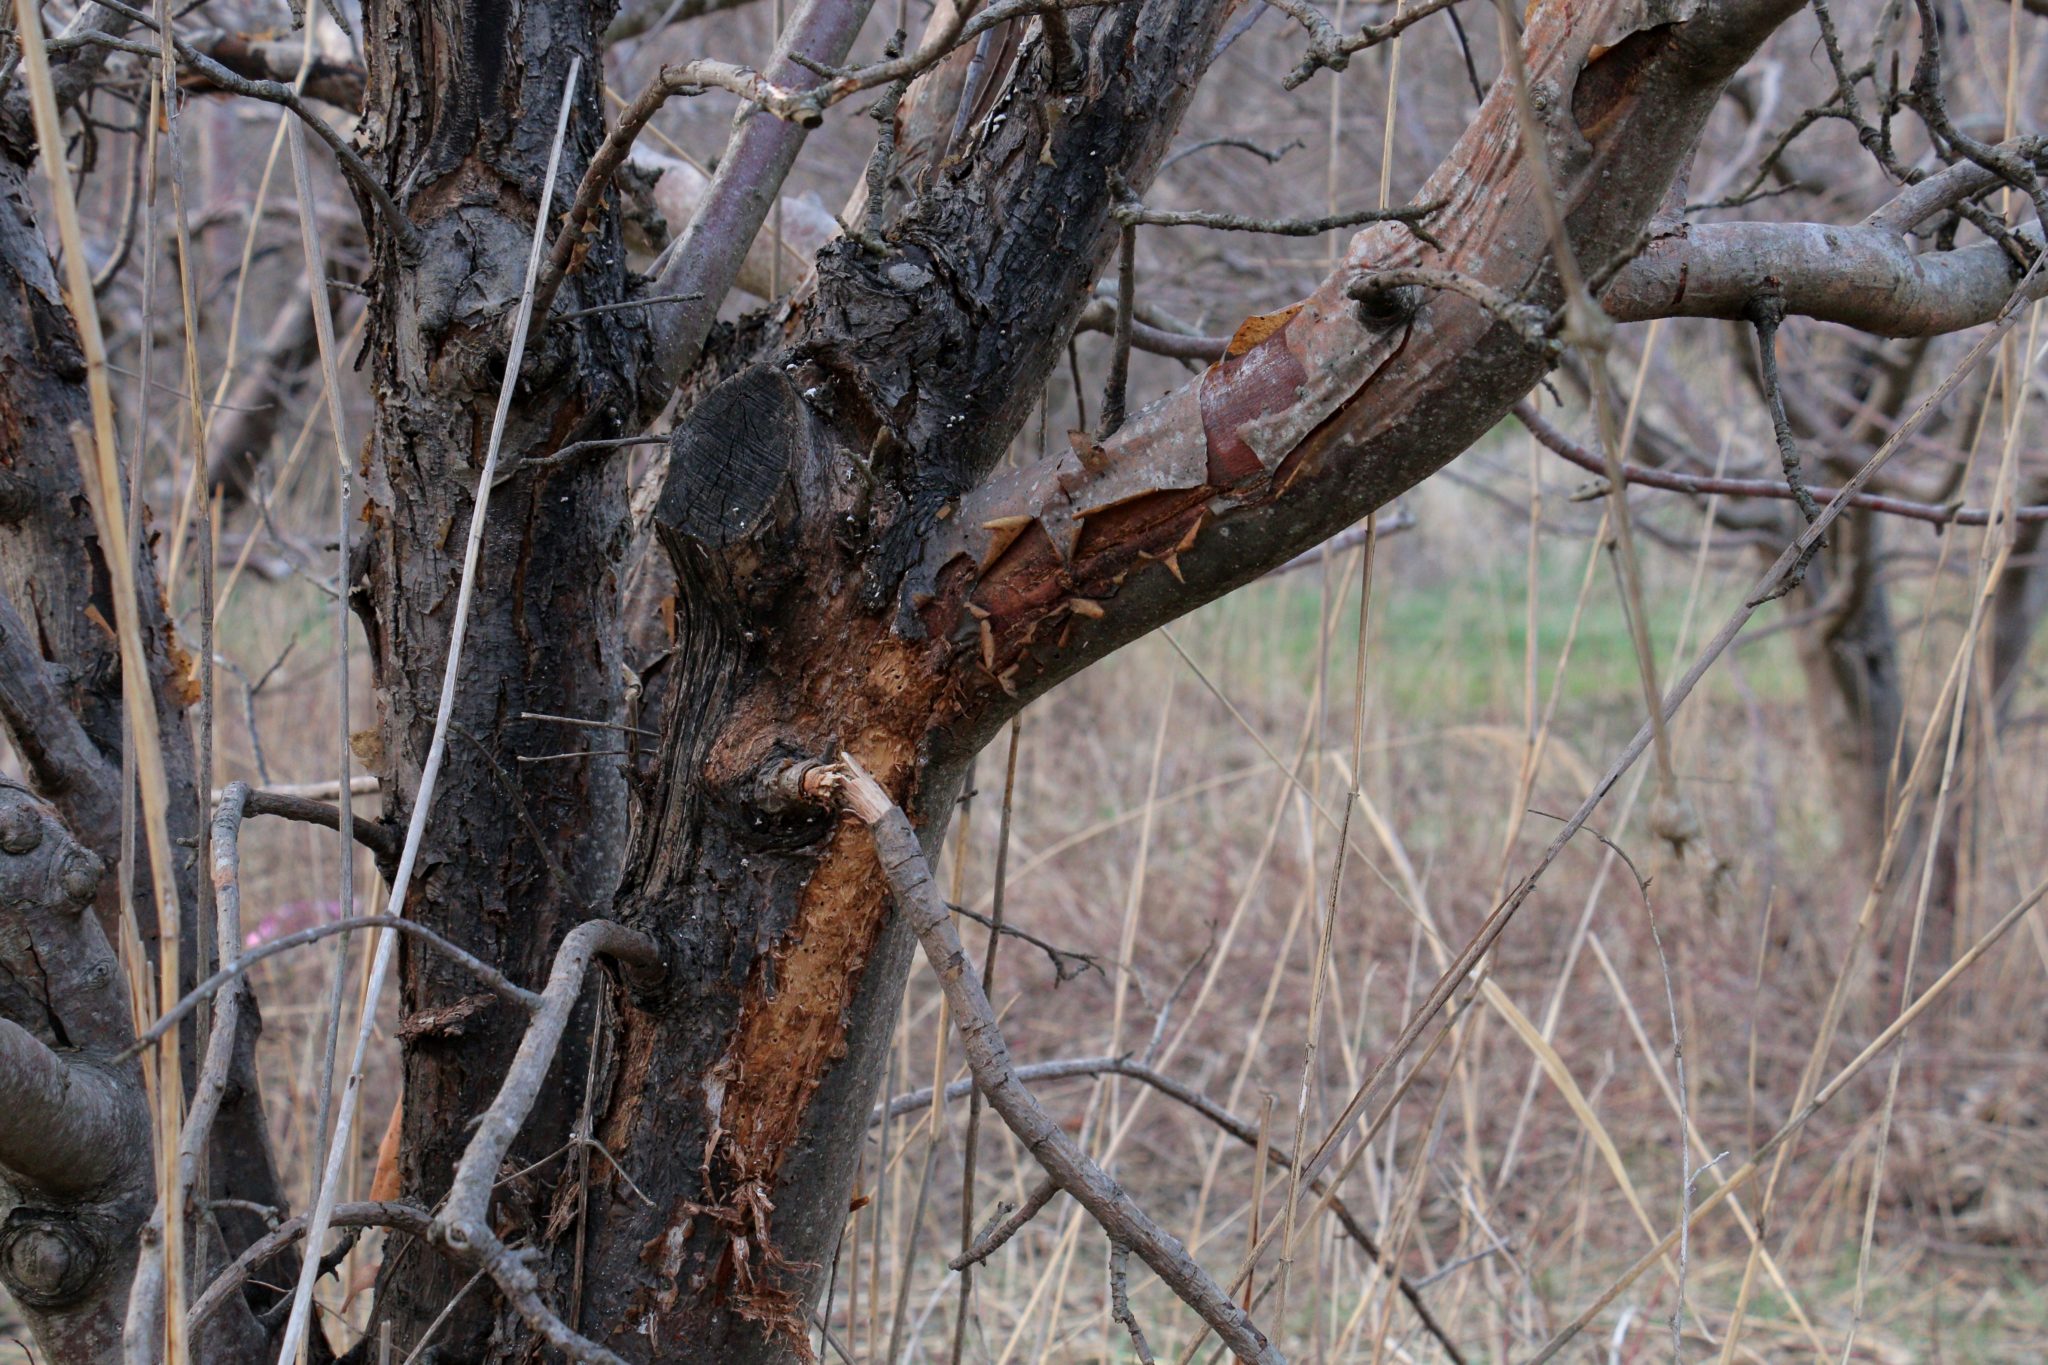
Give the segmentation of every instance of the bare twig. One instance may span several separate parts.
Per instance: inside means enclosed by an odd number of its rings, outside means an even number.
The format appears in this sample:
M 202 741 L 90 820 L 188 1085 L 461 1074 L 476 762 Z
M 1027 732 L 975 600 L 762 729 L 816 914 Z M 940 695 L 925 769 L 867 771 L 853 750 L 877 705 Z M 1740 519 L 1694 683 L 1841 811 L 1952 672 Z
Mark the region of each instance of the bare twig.
M 344 918 L 293 933 L 250 950 L 194 987 L 141 1034 L 129 1052 L 138 1052 L 153 1045 L 201 1004 L 261 961 L 332 936 L 360 929 L 386 929 L 427 942 L 479 978 L 490 989 L 531 1011 L 537 1008 L 542 997 L 516 984 L 487 963 L 418 922 L 391 915 Z
M 1224 357 L 1231 339 L 1228 335 L 1206 335 L 1174 331 L 1150 325 L 1134 316 L 1131 325 L 1131 343 L 1134 350 L 1185 360 L 1212 362 Z M 1076 321 L 1076 331 L 1111 333 L 1117 325 L 1118 309 L 1115 299 L 1099 297 L 1090 301 Z
M 1154 1357 L 1140 1324 L 1130 1306 L 1128 1294 L 1128 1262 L 1130 1247 L 1122 1242 L 1112 1239 L 1109 1245 L 1108 1278 L 1111 1302 L 1111 1316 L 1127 1330 L 1137 1357 L 1141 1365 L 1153 1365 Z
M 1119 233 L 1118 290 L 1112 335 L 1113 341 L 1112 357 L 1105 389 L 1098 439 L 1107 439 L 1123 425 L 1126 416 L 1134 302 L 1136 289 L 1135 270 L 1136 221 L 1125 221 Z
M 589 920 L 571 930 L 558 950 L 547 986 L 530 1007 L 533 1016 L 498 1094 L 481 1119 L 453 1177 L 446 1204 L 435 1225 L 438 1236 L 459 1250 L 482 1245 L 490 1235 L 487 1223 L 489 1198 L 502 1162 L 537 1097 L 560 1042 L 593 955 L 601 953 L 617 960 L 642 988 L 659 983 L 660 954 L 653 940 L 611 920 Z
M 1367 24 L 1351 35 L 1338 37 L 1321 16 L 1302 0 L 1290 0 L 1285 5 L 1274 0 L 1274 5 L 1301 22 L 1311 35 L 1310 47 L 1296 67 L 1282 81 L 1283 89 L 1296 89 L 1321 69 L 1343 70 L 1354 53 L 1386 43 L 1414 25 L 1457 4 L 1459 0 L 1423 0 L 1411 8 L 1403 6 L 1393 18 L 1376 24 Z
M 1699 495 L 1790 500 L 1794 494 L 1783 480 L 1692 475 L 1670 470 L 1630 464 L 1623 467 L 1627 483 Z M 1988 524 L 1993 512 L 1989 508 L 1919 502 L 1887 495 L 1858 492 L 1847 494 L 1849 506 L 1942 526 Z M 1544 447 L 1582 469 L 1605 476 L 1603 458 L 1566 435 L 1525 400 L 1514 407 L 1514 415 Z M 2011 509 L 2012 520 L 2023 523 L 2048 521 L 2048 505 L 2029 505 Z M 1845 495 L 1839 488 L 1812 488 L 1808 490 L 1817 502 L 1826 506 Z
M 949 1262 L 949 1266 L 956 1271 L 963 1271 L 984 1261 L 1023 1228 L 1059 1191 L 1060 1187 L 1051 1177 L 1045 1177 L 1029 1191 L 1022 1203 L 1016 1206 L 999 1205 L 999 1216 L 972 1241 L 968 1248 Z
M 1798 444 L 1785 409 L 1776 356 L 1776 338 L 1785 311 L 1782 296 L 1766 292 L 1752 302 L 1751 317 L 1757 340 L 1762 386 L 1773 428 L 1785 482 L 1804 519 L 1810 525 L 1819 516 L 1820 506 L 1806 486 Z M 1808 565 L 1825 542 L 1815 539 L 1776 591 L 1780 595 L 1792 591 L 1803 579 Z
M 1424 241 L 1437 246 L 1436 240 L 1420 227 L 1420 222 L 1443 207 L 1441 200 L 1395 208 L 1373 208 L 1300 219 L 1274 219 L 1222 212 L 1165 210 L 1132 203 L 1116 209 L 1114 217 L 1123 226 L 1192 227 L 1295 237 L 1312 237 L 1336 230 L 1389 221 L 1402 223 Z
M 1092 970 L 1107 978 L 1100 961 L 1093 955 L 1062 948 L 1022 928 L 1004 921 L 1001 916 L 1001 898 L 997 897 L 991 914 L 984 914 L 963 905 L 949 903 L 949 910 L 991 929 L 995 935 L 1014 938 L 1039 949 L 1047 955 L 1056 975 L 1056 984 L 1062 984 Z
M 247 793 L 245 813 L 250 816 L 265 815 L 319 825 L 329 829 L 340 830 L 344 814 L 338 805 L 265 789 L 252 789 Z M 383 860 L 397 857 L 400 847 L 399 834 L 394 828 L 374 820 L 350 819 L 349 830 L 351 839 Z
M 308 108 L 299 90 L 287 82 L 250 79 L 233 71 L 174 33 L 170 38 L 178 57 L 221 91 L 278 105 L 289 111 L 328 146 L 348 178 L 370 198 L 396 240 L 409 252 L 418 248 L 418 232 L 371 169 L 337 131 Z M 154 31 L 157 26 L 152 16 L 117 0 L 100 0 L 106 7 Z
M 1261 1151 L 1261 1125 L 1226 1109 L 1214 1099 L 1129 1055 L 1061 1059 L 1018 1066 L 1015 1072 L 1024 1083 L 1115 1075 L 1138 1081 L 1193 1111 L 1240 1143 Z M 1030 1198 L 990 1226 L 950 1263 L 955 1270 L 984 1260 L 1025 1225 L 1058 1188 L 1047 1182 L 1043 1198 Z M 1327 1179 L 1318 1175 L 1307 1183 L 1311 1191 L 1327 1199 L 1331 1213 L 1373 1265 L 1383 1264 L 1380 1246 L 1356 1212 L 1330 1188 Z M 1401 1273 L 1391 1276 L 1425 1328 L 1453 1362 L 1463 1362 L 1464 1356 L 1422 1298 L 1417 1284 Z M 885 1106 L 879 1106 L 871 1122 L 900 1118 L 929 1108 L 931 1096 L 928 1088 L 893 1097 Z M 1294 1153 L 1269 1141 L 1264 1145 L 1265 1162 L 1286 1172 L 1294 1169 Z M 967 1094 L 974 1083 L 966 1079 L 947 1086 L 948 1100 Z

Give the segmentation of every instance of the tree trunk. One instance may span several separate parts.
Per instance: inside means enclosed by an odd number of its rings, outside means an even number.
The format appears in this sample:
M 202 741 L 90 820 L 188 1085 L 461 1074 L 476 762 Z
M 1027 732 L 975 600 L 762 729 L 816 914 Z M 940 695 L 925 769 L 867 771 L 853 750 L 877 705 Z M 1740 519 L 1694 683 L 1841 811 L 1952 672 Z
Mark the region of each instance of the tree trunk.
M 630 728 L 620 578 L 631 528 L 620 461 L 551 459 L 573 443 L 622 435 L 667 400 L 669 344 L 636 309 L 538 318 L 510 397 L 436 803 L 403 912 L 522 982 L 540 982 L 570 927 L 597 914 L 621 920 L 660 944 L 666 983 L 630 991 L 600 973 L 500 1171 L 492 1222 L 563 1319 L 627 1359 L 773 1360 L 802 1354 L 811 1308 L 832 1258 L 911 951 L 864 833 L 790 797 L 791 763 L 854 754 L 937 845 L 968 760 L 1018 707 L 1132 639 L 1265 571 L 1411 487 L 1482 435 L 1549 365 L 1514 311 L 1419 287 L 1362 311 L 1351 287 L 1376 270 L 1427 265 L 1544 317 L 1564 302 L 1546 223 L 1554 210 L 1590 274 L 1628 254 L 1689 154 L 1727 78 L 1791 9 L 1790 0 L 1724 0 L 1674 22 L 1605 0 L 1531 7 L 1522 33 L 1548 174 L 1531 170 L 1512 84 L 1502 80 L 1421 197 L 1444 204 L 1425 235 L 1393 223 L 1362 232 L 1314 294 L 1118 431 L 998 475 L 994 468 L 1056 363 L 1119 233 L 1114 208 L 1146 187 L 1208 59 L 1230 0 L 1140 0 L 1067 16 L 1078 52 L 1053 54 L 1038 20 L 1009 20 L 970 120 L 934 118 L 963 136 L 918 166 L 916 194 L 883 194 L 878 233 L 834 243 L 785 309 L 692 375 L 650 521 L 675 580 L 656 753 Z M 411 223 L 372 218 L 368 371 L 377 409 L 367 454 L 364 551 L 346 586 L 371 640 L 388 822 L 405 821 L 429 753 L 528 245 L 564 208 L 538 201 L 570 61 L 581 59 L 560 183 L 575 186 L 603 134 L 598 42 L 605 8 L 568 0 L 375 0 L 365 9 L 367 158 Z M 404 1050 L 401 1188 L 422 1209 L 436 1204 L 519 1046 L 525 1018 L 408 938 L 400 960 Z M 393 1239 L 376 1302 L 401 1351 L 433 1328 L 438 1359 L 529 1360 L 539 1349 L 498 1295 L 473 1293 L 427 1239 Z M 1728 277 L 1756 264 L 1735 233 L 1688 266 L 1699 242 L 1664 236 L 1613 287 L 1637 311 L 1734 308 Z M 628 300 L 617 214 L 600 213 L 558 298 L 565 313 Z M 61 368 L 62 312 L 38 241 L 33 286 L 0 321 L 0 342 Z M 58 534 L 83 503 L 10 467 L 0 507 L 47 506 L 46 554 L 100 573 L 84 522 L 71 552 Z M 1 365 L 0 416 L 84 407 L 77 393 L 31 393 Z M 87 650 L 91 575 L 68 583 L 63 627 Z M 63 414 L 34 418 L 60 477 Z M 63 683 L 101 687 L 101 731 L 119 696 L 98 676 L 67 671 Z M 1816 286 L 1812 308 L 1847 306 Z
M 351 587 L 371 643 L 388 822 L 405 824 L 434 729 L 464 547 L 500 389 L 512 304 L 517 300 L 570 59 L 583 59 L 561 177 L 568 186 L 603 134 L 596 6 L 440 1 L 367 7 L 368 124 L 379 174 L 406 192 L 422 244 L 416 260 L 377 222 L 369 368 L 377 407 L 367 468 L 367 577 Z M 541 981 L 566 931 L 610 906 L 628 826 L 618 732 L 523 718 L 530 713 L 613 724 L 621 718 L 618 564 L 625 538 L 623 473 L 606 459 L 524 472 L 522 462 L 580 439 L 619 436 L 634 401 L 636 360 L 629 314 L 553 326 L 538 318 L 503 438 L 439 793 L 403 912 L 525 981 Z M 446 959 L 406 942 L 399 957 L 405 1036 L 401 1187 L 425 1206 L 443 1192 L 468 1139 L 466 1122 L 489 1104 L 518 1044 L 525 1018 Z M 416 1341 L 468 1278 L 420 1247 L 388 1256 L 378 1302 L 401 1344 Z M 576 1025 L 511 1157 L 522 1166 L 562 1147 L 578 1112 L 589 1026 Z M 615 225 L 596 236 L 572 287 L 579 307 L 623 298 L 623 256 Z M 540 1232 L 562 1163 L 503 1191 L 499 1209 L 508 1241 Z M 439 1329 L 436 1343 L 447 1360 L 480 1359 L 496 1312 L 486 1295 L 469 1296 Z
M 1831 544 L 1810 566 L 1798 600 L 1817 620 L 1794 633 L 1796 652 L 1806 679 L 1813 725 L 1833 774 L 1832 785 L 1839 794 L 1844 843 L 1860 867 L 1873 863 L 1885 835 L 1891 767 L 1904 711 L 1897 638 L 1884 583 L 1883 529 L 1877 517 L 1843 518 Z

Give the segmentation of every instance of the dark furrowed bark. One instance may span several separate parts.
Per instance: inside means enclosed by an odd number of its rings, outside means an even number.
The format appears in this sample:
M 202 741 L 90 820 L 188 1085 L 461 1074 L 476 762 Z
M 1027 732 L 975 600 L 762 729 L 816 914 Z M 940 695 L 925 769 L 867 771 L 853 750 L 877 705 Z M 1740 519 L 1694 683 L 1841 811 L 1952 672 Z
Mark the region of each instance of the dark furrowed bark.
M 367 475 L 367 578 L 355 594 L 372 646 L 389 820 L 403 825 L 429 746 L 450 638 L 460 568 L 536 215 L 539 195 L 572 56 L 583 59 L 560 175 L 570 187 L 603 133 L 596 7 L 564 0 L 515 6 L 497 0 L 369 5 L 365 25 L 372 160 L 420 231 L 421 253 L 412 258 L 376 223 L 369 370 L 377 405 Z M 405 913 L 524 981 L 539 981 L 568 928 L 608 906 L 626 836 L 626 786 L 621 760 L 608 754 L 532 759 L 615 749 L 604 731 L 519 718 L 527 712 L 615 722 L 621 698 L 616 561 L 623 546 L 624 485 L 615 461 L 601 459 L 521 472 L 521 462 L 577 440 L 618 436 L 635 399 L 634 323 L 622 314 L 551 324 L 536 319 L 503 439 L 443 772 Z M 406 946 L 399 961 L 405 1018 L 402 1189 L 427 1207 L 442 1195 L 467 1140 L 466 1121 L 489 1104 L 518 1045 L 523 1017 L 498 1003 L 439 1015 L 475 992 L 473 982 L 437 955 Z M 413 1254 L 387 1262 L 378 1306 L 407 1351 L 460 1290 L 463 1277 L 438 1258 Z M 577 1109 L 589 1026 L 572 1023 L 556 1074 L 510 1156 L 520 1166 L 563 1145 Z M 615 223 L 596 233 L 563 302 L 573 308 L 623 297 L 623 254 Z M 547 1197 L 564 1166 L 559 1163 L 502 1192 L 499 1230 L 510 1241 L 543 1240 Z M 498 1317 L 489 1295 L 470 1295 L 437 1330 L 436 1347 L 450 1361 L 482 1358 Z
M 1226 7 L 1208 0 L 1160 0 L 1105 12 L 1088 30 L 1089 71 L 1078 95 L 1051 97 L 1043 54 L 1028 42 L 985 139 L 887 233 L 879 254 L 849 242 L 829 253 L 798 344 L 780 362 L 746 369 L 697 404 L 672 443 L 669 483 L 655 518 L 678 578 L 676 652 L 669 658 L 661 783 L 639 823 L 618 917 L 663 939 L 672 983 L 656 1014 L 630 1014 L 601 1141 L 635 1155 L 629 1169 L 653 1208 L 610 1186 L 592 1235 L 584 1328 L 630 1359 L 659 1359 L 683 1346 L 721 1361 L 780 1359 L 801 1351 L 807 1307 L 833 1251 L 913 943 L 893 917 L 867 839 L 774 789 L 778 762 L 854 751 L 919 819 L 927 842 L 940 838 L 966 755 L 934 751 L 925 730 L 941 704 L 955 642 L 899 633 L 894 612 L 862 605 L 893 583 L 889 541 L 908 547 L 947 495 L 979 476 L 1008 441 L 1058 357 L 1114 238 L 1115 177 L 1142 189 L 1167 144 Z M 1020 218 L 987 212 L 1001 202 L 1025 205 Z
M 46 1357 L 57 1365 L 94 1365 L 118 1359 L 138 1241 L 155 1198 L 149 1112 L 139 1062 L 115 1060 L 133 1039 L 124 976 L 92 909 L 104 882 L 102 861 L 74 839 L 51 807 L 11 781 L 0 779 L 0 1064 L 0 1179 L 6 1186 L 8 1211 L 0 1226 L 0 1276 Z M 261 1338 L 253 1318 L 238 1298 L 236 1308 L 193 1345 L 205 1359 L 254 1362 Z
M 947 504 L 988 472 L 1036 403 L 1048 365 L 1071 333 L 1118 230 L 1101 208 L 1143 190 L 1177 123 L 1160 111 L 1185 105 L 1209 56 L 1186 40 L 1189 27 L 1205 27 L 1213 6 L 1118 6 L 1074 25 L 1083 56 L 1081 76 L 1063 89 L 1040 30 L 1014 50 L 1015 75 L 943 165 L 928 171 L 929 185 L 889 228 L 882 251 L 842 237 L 820 254 L 818 283 L 796 351 L 833 377 L 832 401 L 863 409 L 879 471 L 907 506 L 872 510 L 894 518 L 877 545 L 863 598 L 879 605 Z

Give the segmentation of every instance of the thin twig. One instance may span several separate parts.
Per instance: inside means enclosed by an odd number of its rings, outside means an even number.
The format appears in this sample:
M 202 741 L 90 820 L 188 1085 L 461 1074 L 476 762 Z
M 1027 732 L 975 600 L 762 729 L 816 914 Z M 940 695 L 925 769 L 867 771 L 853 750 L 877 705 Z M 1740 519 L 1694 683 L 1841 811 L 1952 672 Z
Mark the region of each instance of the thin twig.
M 1444 207 L 1444 200 L 1395 208 L 1373 208 L 1300 219 L 1271 219 L 1224 212 L 1161 210 L 1129 203 L 1114 212 L 1115 221 L 1124 226 L 1143 225 L 1167 227 L 1191 227 L 1297 237 L 1312 237 L 1336 230 L 1389 221 L 1402 223 L 1424 241 L 1437 246 L 1436 240 L 1419 227 L 1420 222 Z
M 393 915 L 348 917 L 295 932 L 248 951 L 193 988 L 151 1025 L 122 1056 L 136 1054 L 156 1043 L 204 1001 L 262 961 L 331 936 L 361 929 L 387 929 L 425 941 L 479 978 L 487 987 L 531 1012 L 537 1009 L 542 997 L 513 982 L 494 967 L 420 923 Z
M 308 109 L 299 91 L 292 84 L 243 77 L 173 33 L 170 38 L 178 57 L 222 91 L 278 105 L 289 111 L 328 146 L 348 178 L 370 198 L 394 237 L 408 253 L 419 249 L 419 233 L 372 170 L 334 128 Z M 155 31 L 157 26 L 151 15 L 115 0 L 96 0 L 112 10 Z
M 1128 1260 L 1131 1247 L 1113 1238 L 1109 1244 L 1108 1277 L 1111 1302 L 1111 1316 L 1127 1330 L 1140 1365 L 1154 1365 L 1154 1357 L 1144 1333 L 1129 1303 L 1128 1288 Z
M 1761 381 L 1779 453 L 1784 480 L 1805 521 L 1810 525 L 1819 516 L 1820 507 L 1806 485 L 1798 444 L 1786 412 L 1776 358 L 1776 339 L 1785 311 L 1782 296 L 1767 292 L 1751 302 L 1751 317 L 1758 346 Z M 1825 543 L 1816 539 L 1778 589 L 1779 596 L 1792 591 L 1802 581 L 1812 558 Z
M 265 815 L 319 825 L 329 829 L 340 829 L 345 818 L 342 806 L 261 788 L 248 791 L 245 814 L 252 816 Z M 398 831 L 380 821 L 348 819 L 349 837 L 381 859 L 389 860 L 397 856 L 400 848 Z M 341 902 L 350 906 L 354 897 L 349 896 Z
M 1623 467 L 1627 483 L 1698 495 L 1789 500 L 1795 495 L 1783 480 L 1692 475 L 1665 469 L 1628 464 Z M 1942 526 L 1956 525 L 1979 526 L 1989 524 L 1993 509 L 1952 504 L 1934 504 L 1860 491 L 1847 494 L 1848 506 Z M 1544 447 L 1578 467 L 1605 476 L 1605 464 L 1600 456 L 1567 436 L 1525 400 L 1514 407 L 1513 414 Z M 2019 523 L 2048 522 L 2048 505 L 2028 505 L 2011 509 L 2011 519 Z M 1842 489 L 1808 488 L 1817 503 L 1827 505 L 1844 496 Z

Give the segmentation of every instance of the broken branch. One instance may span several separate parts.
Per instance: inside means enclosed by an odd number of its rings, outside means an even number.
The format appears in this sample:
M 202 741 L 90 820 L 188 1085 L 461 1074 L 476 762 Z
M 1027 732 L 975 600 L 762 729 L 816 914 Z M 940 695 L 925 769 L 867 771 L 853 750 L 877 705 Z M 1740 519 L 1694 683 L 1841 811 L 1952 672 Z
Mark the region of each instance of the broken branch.
M 975 1081 L 990 1104 L 1059 1186 L 1075 1197 L 1112 1239 L 1135 1249 L 1151 1268 L 1242 1359 L 1265 1365 L 1280 1365 L 1284 1358 L 1243 1310 L 1192 1258 L 1178 1240 L 1157 1225 L 1067 1134 L 1018 1078 L 991 1004 L 974 973 L 908 818 L 850 754 L 834 769 L 813 769 L 806 784 L 816 795 L 837 794 L 872 833 L 880 866 L 900 910 L 909 918 L 952 1010 Z

